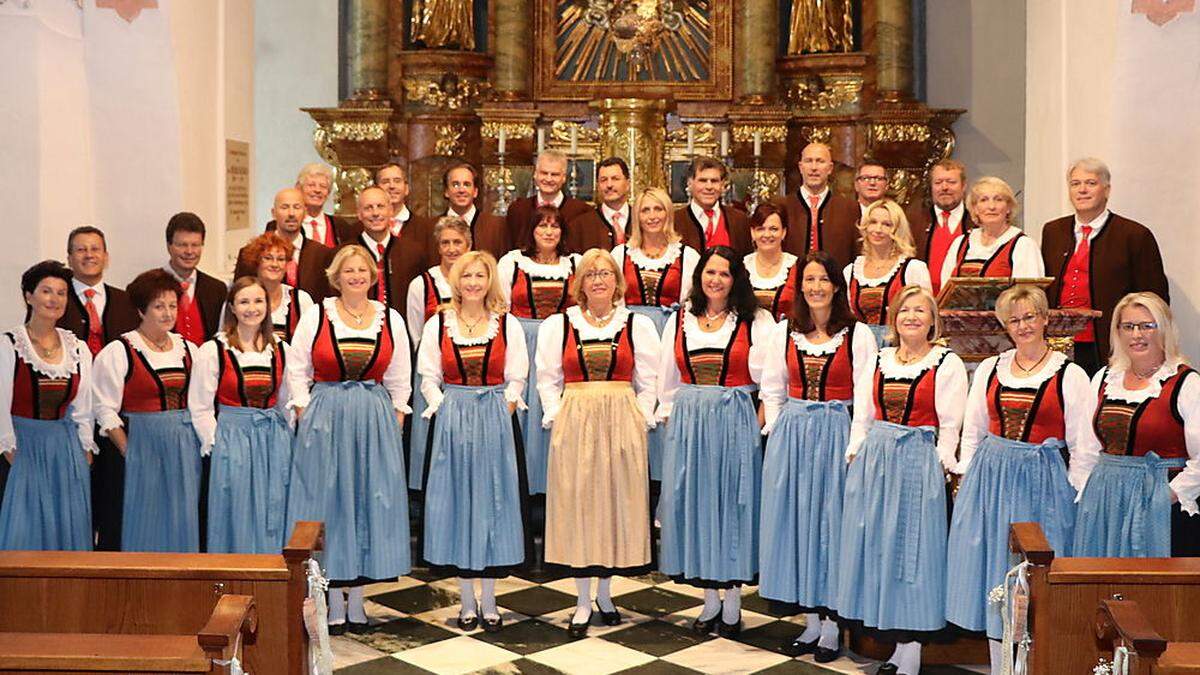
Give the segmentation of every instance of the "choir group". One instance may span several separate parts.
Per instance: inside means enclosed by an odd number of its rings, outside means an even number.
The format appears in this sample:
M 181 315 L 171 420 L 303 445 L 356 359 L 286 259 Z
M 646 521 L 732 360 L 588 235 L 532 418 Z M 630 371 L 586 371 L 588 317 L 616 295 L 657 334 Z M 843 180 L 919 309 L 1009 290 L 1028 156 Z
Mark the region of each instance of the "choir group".
M 1099 160 L 1081 160 L 1067 171 L 1074 214 L 1047 224 L 1041 246 L 1014 225 L 1014 192 L 998 177 L 967 183 L 963 165 L 948 159 L 931 170 L 931 205 L 906 211 L 886 196 L 887 172 L 869 159 L 857 169 L 856 201 L 830 192 L 830 148 L 814 143 L 800 157 L 801 189 L 749 213 L 721 202 L 728 175 L 721 162 L 699 157 L 689 170 L 690 203 L 677 211 L 662 188 L 630 195 L 628 167 L 616 157 L 599 163 L 596 206 L 563 195 L 566 157 L 547 151 L 536 160 L 535 195 L 515 201 L 505 218 L 478 209 L 479 175 L 469 164 L 453 164 L 443 174 L 447 214 L 427 219 L 408 211 L 406 171 L 387 164 L 358 196 L 355 223 L 325 215 L 329 169 L 312 165 L 274 199 L 271 224 L 241 251 L 230 287 L 197 269 L 206 230 L 195 214 L 177 213 L 165 228 L 169 263 L 138 275 L 124 290 L 103 283 L 108 247 L 99 228 L 78 227 L 68 240 L 68 263 L 41 261 L 21 276 L 27 321 L 0 337 L 0 549 L 259 552 L 279 551 L 297 519 L 325 522 L 330 632 L 366 630 L 363 585 L 410 572 L 410 489 L 420 510 L 416 550 L 423 564 L 461 581 L 460 628 L 501 631 L 495 580 L 539 559 L 575 578 L 579 602 L 567 630 L 583 637 L 594 617 L 608 626 L 623 621 L 610 593 L 610 577 L 657 571 L 705 591 L 695 631 L 732 636 L 740 631 L 741 588 L 753 584 L 782 610 L 806 614 L 805 629 L 785 649 L 826 663 L 838 657 L 843 626 L 875 631 L 897 646 L 880 672 L 917 675 L 923 641 L 950 624 L 991 637 L 994 664 L 1002 657 L 1000 609 L 988 597 L 1009 569 L 1008 524 L 1036 520 L 1059 555 L 1162 556 L 1199 553 L 1200 383 L 1180 351 L 1157 246 L 1148 228 L 1108 211 L 1109 171 Z M 1043 277 L 1050 273 L 1054 286 L 1015 285 L 1000 296 L 995 313 L 1015 347 L 969 369 L 942 341 L 936 293 L 950 277 Z M 1077 364 L 1050 347 L 1045 333 L 1051 307 L 1092 307 L 1103 314 L 1074 339 Z M 544 520 L 529 505 L 544 494 Z

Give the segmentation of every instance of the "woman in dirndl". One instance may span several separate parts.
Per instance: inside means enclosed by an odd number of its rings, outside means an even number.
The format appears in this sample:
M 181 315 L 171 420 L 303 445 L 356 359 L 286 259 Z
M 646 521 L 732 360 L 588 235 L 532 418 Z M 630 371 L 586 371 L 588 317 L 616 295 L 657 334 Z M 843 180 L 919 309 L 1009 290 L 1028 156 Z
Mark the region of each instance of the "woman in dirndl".
M 293 260 L 295 245 L 272 230 L 255 237 L 241 250 L 242 263 L 255 271 L 255 275 L 267 293 L 271 309 L 270 322 L 277 340 L 290 343 L 300 318 L 315 303 L 309 293 L 295 286 L 296 269 Z
M 293 448 L 287 505 L 287 523 L 308 520 L 325 522 L 324 566 L 331 583 L 328 593 L 329 627 L 333 635 L 349 631 L 362 634 L 368 630 L 362 586 L 373 581 L 392 581 L 411 570 L 408 507 L 401 432 L 411 389 L 411 361 L 408 334 L 400 314 L 367 296 L 378 280 L 376 262 L 366 249 L 356 244 L 339 248 L 326 271 L 330 285 L 341 296 L 326 298 L 301 317 L 288 356 L 287 373 L 291 407 L 299 422 Z
M 741 630 L 741 586 L 757 584 L 759 505 L 761 478 L 761 422 L 756 409 L 756 389 L 760 380 L 762 351 L 775 321 L 759 307 L 741 257 L 728 247 L 714 246 L 700 256 L 687 304 L 669 320 L 663 334 L 659 376 L 659 424 L 666 424 L 661 494 L 657 515 L 661 524 L 659 569 L 677 582 L 703 588 L 705 603 L 692 628 L 704 635 L 716 629 L 721 636 L 734 637 Z
M 849 303 L 856 319 L 868 325 L 874 333 L 878 344 L 885 344 L 888 332 L 887 321 L 889 305 L 903 287 L 916 284 L 931 291 L 932 285 L 929 270 L 925 262 L 915 258 L 915 247 L 908 222 L 903 210 L 897 203 L 888 198 L 871 203 L 858 226 L 864 252 L 844 269 Z
M 1178 332 L 1169 306 L 1153 292 L 1127 294 L 1114 309 L 1111 333 L 1112 355 L 1109 364 L 1093 377 L 1092 386 L 1097 405 L 1093 426 L 1102 450 L 1098 463 L 1087 482 L 1078 505 L 1072 555 L 1094 557 L 1200 557 L 1200 523 L 1196 502 L 1200 489 L 1200 378 L 1180 351 Z
M 648 317 L 653 321 L 657 334 L 661 334 L 668 318 L 690 294 L 692 280 L 699 255 L 697 251 L 682 243 L 680 234 L 675 231 L 673 214 L 674 208 L 668 193 L 663 188 L 645 188 L 635 201 L 629 240 L 613 249 L 612 255 L 623 277 L 625 291 L 623 295 L 625 306 L 637 313 Z M 648 435 L 651 480 L 661 480 L 663 429 L 653 428 Z
M 1001 293 L 994 311 L 1016 348 L 984 360 L 975 372 L 967 401 L 957 472 L 964 476 L 955 500 L 948 542 L 946 620 L 969 631 L 986 631 L 991 649 L 992 673 L 1001 672 L 1003 628 L 999 604 L 989 602 L 989 593 L 1003 582 L 1011 564 L 1009 533 L 1012 522 L 1038 522 L 1057 554 L 1070 555 L 1077 492 L 1084 486 L 1099 449 L 1089 428 L 1095 404 L 1086 373 L 1047 343 L 1048 301 L 1043 291 L 1035 286 L 1017 285 Z M 1069 471 L 1063 453 L 1069 451 Z
M 778 320 L 786 319 L 790 314 L 797 292 L 796 271 L 797 256 L 782 250 L 782 244 L 788 229 L 787 210 L 776 204 L 767 202 L 758 206 L 750 219 L 749 228 L 755 251 L 744 256 L 744 264 L 748 272 L 752 287 L 760 306 Z
M 996 277 L 1041 278 L 1046 273 L 1039 245 L 1014 224 L 1017 202 L 1012 188 L 999 177 L 985 176 L 973 184 L 967 197 L 967 212 L 977 227 L 958 235 L 951 244 L 944 260 L 940 277 L 942 286 L 952 277 Z
M 577 604 L 568 628 L 572 638 L 586 635 L 592 614 L 591 577 L 600 577 L 595 601 L 604 625 L 618 625 L 622 619 L 611 598 L 610 576 L 648 573 L 651 560 L 647 428 L 653 426 L 660 339 L 651 320 L 620 305 L 625 281 L 609 252 L 592 248 L 581 257 L 571 293 L 577 305 L 546 319 L 540 330 L 536 355 L 539 393 L 543 406 L 543 425 L 552 431 L 548 460 L 545 550 L 545 562 L 567 568 L 577 584 Z
M 947 505 L 946 487 L 948 474 L 953 471 L 968 388 L 967 372 L 961 359 L 946 347 L 935 345 L 942 327 L 933 295 L 920 286 L 908 286 L 897 295 L 889 311 L 889 322 L 898 346 L 881 348 L 870 368 L 871 385 L 856 387 L 850 439 L 846 453 L 849 465 L 844 494 L 836 608 L 841 618 L 855 621 L 897 643 L 893 654 L 878 672 L 916 675 L 920 672 L 921 640 L 945 626 Z
M 805 631 L 784 645 L 783 651 L 793 657 L 811 653 L 818 663 L 830 662 L 840 655 L 840 632 L 836 617 L 837 565 L 851 408 L 856 385 L 870 386 L 863 377 L 876 353 L 875 337 L 867 325 L 856 321 L 847 302 L 845 280 L 831 255 L 815 250 L 801 260 L 798 291 L 790 316 L 773 329 L 765 348 L 761 389 L 765 421 L 763 433 L 768 435 L 763 467 L 759 595 L 805 616 Z
M 530 494 L 545 494 L 546 466 L 550 435 L 541 423 L 543 411 L 536 387 L 536 364 L 535 353 L 539 328 L 546 318 L 574 304 L 570 289 L 578 256 L 568 254 L 566 245 L 567 225 L 555 206 L 540 206 L 534 212 L 528 238 L 522 249 L 510 251 L 498 261 L 498 273 L 511 316 L 519 322 L 524 331 L 530 365 L 524 399 L 527 408 L 518 413 L 524 444 L 524 455 L 528 474 Z
M 431 567 L 459 577 L 461 604 L 457 625 L 462 630 L 471 631 L 481 624 L 485 632 L 498 632 L 503 624 L 496 602 L 495 583 L 525 561 L 529 545 L 524 499 L 527 488 L 513 414 L 521 404 L 529 366 L 521 324 L 508 315 L 494 260 L 487 252 L 465 253 L 450 270 L 451 304 L 425 325 L 418 357 L 418 369 L 428 406 L 424 414 L 433 420 L 424 486 L 423 557 Z M 474 579 L 481 579 L 480 600 L 476 603 Z
M 472 232 L 467 222 L 455 216 L 443 216 L 435 223 L 432 234 L 440 259 L 439 265 L 432 267 L 410 282 L 406 303 L 406 317 L 409 333 L 414 349 L 418 349 L 425 323 L 451 302 L 452 293 L 447 277 L 454 263 L 464 254 L 472 249 Z M 413 490 L 421 490 L 425 469 L 425 457 L 429 436 L 429 419 L 424 415 L 426 403 L 420 384 L 419 373 L 414 372 L 414 384 L 409 448 L 408 487 Z
M 169 273 L 159 268 L 142 273 L 126 289 L 140 317 L 139 327 L 105 346 L 96 357 L 94 371 L 94 403 L 101 434 L 109 437 L 125 458 L 125 483 L 122 523 L 122 551 L 193 552 L 200 550 L 199 513 L 201 462 L 200 444 L 186 406 L 193 361 L 193 346 L 173 331 L 182 285 Z
M 286 371 L 286 344 L 277 338 L 270 319 L 271 314 L 267 288 L 255 277 L 242 277 L 234 281 L 226 298 L 222 330 L 198 349 L 188 396 L 192 422 L 201 443 L 202 453 L 212 457 L 208 496 L 207 543 L 209 553 L 278 553 L 286 543 L 287 527 L 285 519 L 288 476 L 290 471 L 292 428 L 282 411 L 287 400 Z
M 42 261 L 22 273 L 21 286 L 28 313 L 27 322 L 0 336 L 0 401 L 0 474 L 7 474 L 7 482 L 0 476 L 0 550 L 92 550 L 89 466 L 97 449 L 93 435 L 91 354 L 86 343 L 67 330 L 56 328 L 70 299 L 72 272 L 57 261 Z

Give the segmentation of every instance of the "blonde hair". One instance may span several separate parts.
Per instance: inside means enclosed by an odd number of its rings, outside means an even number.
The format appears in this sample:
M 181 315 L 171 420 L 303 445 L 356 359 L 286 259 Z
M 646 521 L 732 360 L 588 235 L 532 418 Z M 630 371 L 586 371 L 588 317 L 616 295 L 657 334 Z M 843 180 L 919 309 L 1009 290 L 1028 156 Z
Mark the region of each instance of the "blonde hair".
M 584 286 L 585 277 L 597 267 L 602 264 L 609 265 L 615 276 L 615 287 L 612 301 L 614 306 L 623 302 L 626 290 L 626 282 L 622 271 L 609 251 L 604 249 L 592 248 L 585 252 L 577 264 L 571 283 L 570 291 L 575 303 L 581 307 L 587 307 L 587 298 Z
M 461 256 L 452 266 L 447 276 L 447 281 L 451 289 L 451 308 L 457 312 L 461 309 L 462 295 L 459 288 L 461 277 L 469 266 L 478 263 L 484 266 L 489 276 L 488 288 L 483 302 L 485 310 L 497 314 L 505 313 L 508 309 L 500 282 L 495 258 L 489 253 L 485 251 L 469 251 Z
M 1027 302 L 1032 306 L 1037 314 L 1043 317 L 1048 317 L 1049 305 L 1045 292 L 1039 287 L 1029 284 L 1018 284 L 1007 289 L 1000 294 L 996 302 L 995 315 L 1001 323 L 1006 326 L 1007 322 L 1012 316 L 1017 304 L 1021 302 Z
M 326 276 L 331 288 L 336 291 L 341 292 L 339 276 L 343 267 L 349 259 L 357 257 L 366 262 L 371 274 L 371 284 L 377 283 L 378 279 L 377 262 L 364 246 L 356 244 L 344 246 L 337 250 L 325 271 Z
M 1138 292 L 1125 295 L 1115 306 L 1110 327 L 1110 341 L 1112 352 L 1109 362 L 1109 367 L 1115 370 L 1126 370 L 1132 365 L 1120 336 L 1119 325 L 1121 321 L 1121 313 L 1126 309 L 1132 307 L 1141 307 L 1148 311 L 1159 326 L 1153 337 L 1163 349 L 1166 363 L 1177 362 L 1188 364 L 1188 360 L 1180 350 L 1178 331 L 1173 319 L 1173 314 L 1166 302 L 1153 292 Z
M 915 284 L 904 287 L 889 303 L 887 322 L 889 338 L 895 344 L 899 344 L 899 337 L 896 326 L 900 309 L 907 300 L 915 296 L 921 297 L 926 303 L 932 314 L 933 322 L 930 328 L 931 334 L 927 335 L 928 342 L 933 343 L 940 339 L 942 330 L 942 324 L 936 300 L 930 292 L 921 286 Z
M 868 221 L 872 212 L 877 209 L 884 209 L 889 215 L 893 228 L 891 235 L 893 243 L 893 252 L 902 257 L 910 258 L 915 256 L 916 250 L 908 220 L 902 208 L 893 200 L 884 198 L 873 202 L 868 205 L 862 218 L 857 227 L 862 241 L 862 254 L 867 261 L 873 260 L 873 252 L 866 240 L 866 230 Z
M 680 241 L 682 237 L 675 231 L 674 220 L 674 206 L 668 193 L 661 188 L 651 187 L 642 190 L 637 199 L 632 210 L 630 236 L 627 243 L 627 248 L 640 249 L 643 243 L 640 219 L 640 212 L 644 201 L 648 199 L 659 203 L 666 211 L 665 221 L 663 229 L 669 243 Z
M 1014 192 L 1007 182 L 995 176 L 985 176 L 976 181 L 971 187 L 967 199 L 967 210 L 975 219 L 975 209 L 978 201 L 983 191 L 989 189 L 999 192 L 1009 206 L 1009 212 L 1007 222 L 1011 225 L 1014 221 L 1019 207 Z

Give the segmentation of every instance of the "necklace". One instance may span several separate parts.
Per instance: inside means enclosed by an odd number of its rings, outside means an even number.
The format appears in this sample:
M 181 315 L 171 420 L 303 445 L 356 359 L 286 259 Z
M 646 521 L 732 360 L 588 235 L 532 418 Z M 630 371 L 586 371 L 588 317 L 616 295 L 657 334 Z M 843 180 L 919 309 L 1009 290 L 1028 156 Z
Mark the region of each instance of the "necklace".
M 340 308 L 347 314 L 354 319 L 355 324 L 362 324 L 364 321 L 365 310 L 358 312 L 353 311 L 346 305 L 344 301 L 339 300 Z
M 1163 365 L 1165 361 L 1159 361 L 1159 363 L 1146 371 L 1138 371 L 1131 366 L 1130 369 L 1137 378 L 1145 380 L 1149 380 Z
M 477 326 L 487 317 L 487 313 L 485 313 L 474 321 L 470 321 L 464 314 L 460 313 L 459 316 L 460 322 L 465 325 L 465 333 L 474 333 Z
M 156 341 L 140 330 L 138 332 L 143 338 L 155 351 L 162 352 L 169 351 L 172 342 L 169 334 L 166 335 L 164 340 L 160 341 Z
M 1014 353 L 1013 364 L 1023 373 L 1027 375 L 1031 373 L 1037 369 L 1049 355 L 1051 351 L 1049 347 L 1047 347 L 1041 357 L 1034 363 L 1028 367 L 1021 365 L 1018 354 Z
M 897 348 L 894 354 L 897 361 L 902 365 L 908 365 L 921 360 L 928 354 L 930 350 L 927 350 L 918 356 L 906 358 L 901 356 L 900 348 Z
M 615 311 L 615 307 L 612 307 L 606 314 L 599 316 L 593 314 L 589 308 L 584 308 L 584 315 L 587 320 L 594 325 L 601 327 L 607 324 L 611 319 Z
M 61 347 L 61 340 L 59 340 L 56 332 L 49 334 L 54 343 L 50 346 L 46 346 L 42 340 L 35 340 L 27 327 L 26 332 L 30 339 L 30 343 L 34 346 L 39 355 L 43 358 L 50 358 L 60 351 Z
M 710 313 L 707 309 L 705 310 L 704 321 L 704 328 L 708 329 L 712 328 L 714 324 L 724 320 L 724 318 L 728 313 L 730 309 L 726 308 L 714 314 Z

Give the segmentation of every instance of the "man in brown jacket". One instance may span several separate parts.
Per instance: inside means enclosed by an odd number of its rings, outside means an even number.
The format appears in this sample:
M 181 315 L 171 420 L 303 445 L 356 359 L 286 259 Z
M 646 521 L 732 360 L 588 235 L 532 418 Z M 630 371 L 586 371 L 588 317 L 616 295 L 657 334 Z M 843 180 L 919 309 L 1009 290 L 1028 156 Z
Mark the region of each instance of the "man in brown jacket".
M 1110 330 L 1113 308 L 1128 293 L 1146 291 L 1156 293 L 1169 303 L 1169 289 L 1159 248 L 1152 232 L 1141 224 L 1113 213 L 1107 207 L 1111 186 L 1111 173 L 1100 159 L 1086 158 L 1073 163 L 1067 173 L 1069 194 L 1075 213 L 1046 223 L 1043 228 L 1042 253 L 1047 273 L 1057 278 L 1048 291 L 1051 307 L 1097 309 L 1103 314 L 1075 337 L 1075 360 L 1091 375 L 1107 362 L 1111 353 Z
M 292 264 L 288 265 L 285 280 L 287 284 L 306 291 L 316 303 L 330 294 L 325 270 L 331 259 L 333 250 L 316 241 L 305 236 L 302 230 L 302 222 L 305 212 L 303 196 L 300 190 L 295 188 L 285 188 L 276 194 L 271 211 L 273 218 L 266 226 L 265 231 L 274 231 L 294 246 Z M 243 276 L 256 276 L 257 270 L 246 259 L 246 247 L 239 251 L 234 274 L 235 278 Z
M 927 263 L 931 277 L 933 291 L 936 296 L 940 292 L 942 267 L 949 248 L 956 237 L 970 231 L 974 226 L 964 204 L 967 180 L 965 165 L 953 159 L 944 159 L 935 164 L 930 173 L 930 180 L 932 204 L 927 207 L 922 200 L 915 200 L 906 212 L 918 258 Z
M 694 158 L 688 168 L 687 183 L 691 199 L 687 205 L 675 211 L 674 226 L 677 233 L 681 235 L 683 243 L 700 252 L 716 245 L 728 246 L 741 255 L 749 254 L 753 249 L 749 228 L 749 217 L 740 209 L 720 204 L 720 199 L 727 187 L 728 170 L 724 163 L 712 157 L 702 156 Z
M 530 242 L 530 236 L 533 229 L 532 219 L 537 208 L 546 205 L 557 207 L 563 220 L 567 225 L 568 233 L 574 221 L 594 210 L 586 201 L 566 196 L 562 190 L 567 177 L 568 160 L 566 155 L 561 152 L 553 150 L 545 150 L 537 155 L 533 180 L 536 189 L 533 195 L 517 199 L 508 207 L 507 218 L 508 230 L 512 247 L 524 249 Z
M 581 254 L 592 248 L 610 249 L 625 242 L 629 234 L 632 215 L 632 206 L 630 202 L 630 176 L 628 167 L 624 160 L 618 157 L 608 157 L 597 164 L 597 193 L 599 205 L 574 219 L 567 228 L 567 247 L 570 252 Z
M 450 208 L 445 215 L 452 215 L 461 218 L 470 225 L 472 233 L 472 249 L 490 252 L 497 260 L 513 248 L 513 240 L 505 219 L 490 213 L 483 213 L 476 204 L 481 185 L 478 172 L 470 163 L 463 162 L 449 166 L 443 175 L 444 193 Z M 430 266 L 437 263 L 439 257 L 432 257 Z M 436 252 L 436 245 L 430 244 L 434 247 L 431 255 Z
M 811 250 L 826 250 L 842 267 L 852 262 L 858 251 L 858 224 L 861 210 L 855 200 L 833 194 L 829 182 L 834 166 L 830 147 L 822 143 L 810 143 L 803 150 L 798 165 L 804 182 L 797 193 L 787 195 L 782 204 L 788 215 L 789 225 L 783 246 L 786 251 L 802 258 Z

